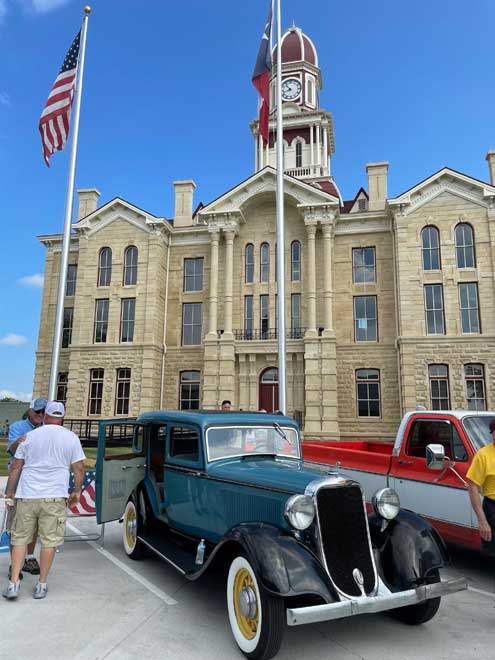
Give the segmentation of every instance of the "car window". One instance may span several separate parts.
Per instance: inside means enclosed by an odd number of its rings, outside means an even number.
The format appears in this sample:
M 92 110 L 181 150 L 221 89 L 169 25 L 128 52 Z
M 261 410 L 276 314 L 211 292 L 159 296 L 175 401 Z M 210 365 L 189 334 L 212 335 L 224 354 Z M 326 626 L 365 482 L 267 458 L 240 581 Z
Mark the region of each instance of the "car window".
M 488 415 L 465 417 L 462 422 L 475 451 L 491 443 L 492 441 L 489 426 L 490 422 L 495 418 Z
M 199 459 L 199 434 L 195 429 L 184 427 L 179 427 L 173 426 L 170 431 L 170 439 L 169 454 L 170 458 L 173 458 L 194 463 L 197 463 Z
M 267 427 L 263 426 L 257 427 L 240 427 L 230 426 L 208 428 L 206 436 L 208 457 L 210 461 L 237 455 L 262 454 L 274 454 L 287 457 L 300 458 L 298 432 L 293 428 L 278 426 L 278 430 L 274 425 Z
M 406 454 L 411 456 L 425 458 L 426 456 L 426 446 L 429 444 L 440 444 L 444 446 L 446 456 L 451 456 L 451 443 L 452 425 L 446 421 L 426 420 L 416 420 L 413 423 L 410 433 Z

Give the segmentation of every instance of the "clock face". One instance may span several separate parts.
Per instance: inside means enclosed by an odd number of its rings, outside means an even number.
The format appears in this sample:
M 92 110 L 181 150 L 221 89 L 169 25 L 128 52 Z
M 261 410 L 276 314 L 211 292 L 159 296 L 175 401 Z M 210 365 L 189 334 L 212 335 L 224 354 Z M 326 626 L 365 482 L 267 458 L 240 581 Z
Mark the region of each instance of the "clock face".
M 282 98 L 285 100 L 291 100 L 295 99 L 300 96 L 301 90 L 301 84 L 299 80 L 294 78 L 285 79 L 282 83 Z

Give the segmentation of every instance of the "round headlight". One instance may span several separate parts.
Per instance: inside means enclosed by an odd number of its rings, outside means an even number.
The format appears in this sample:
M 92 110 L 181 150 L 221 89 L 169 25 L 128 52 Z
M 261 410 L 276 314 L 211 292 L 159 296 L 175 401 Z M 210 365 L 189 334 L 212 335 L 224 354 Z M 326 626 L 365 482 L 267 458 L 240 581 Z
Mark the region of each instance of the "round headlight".
M 398 515 L 400 508 L 400 500 L 398 494 L 393 489 L 385 488 L 376 492 L 372 499 L 373 507 L 376 513 L 387 520 L 391 520 Z
M 304 530 L 308 528 L 314 520 L 315 514 L 315 508 L 312 497 L 305 495 L 294 495 L 287 500 L 285 507 L 284 514 L 286 519 L 293 528 L 300 530 Z

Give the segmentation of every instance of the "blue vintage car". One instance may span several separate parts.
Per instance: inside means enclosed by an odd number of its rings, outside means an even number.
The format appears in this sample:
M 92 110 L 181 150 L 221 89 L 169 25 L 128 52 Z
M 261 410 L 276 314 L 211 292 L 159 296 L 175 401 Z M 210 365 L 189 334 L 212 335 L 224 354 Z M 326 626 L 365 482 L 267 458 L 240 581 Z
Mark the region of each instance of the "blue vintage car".
M 391 610 L 397 618 L 412 625 L 429 621 L 438 610 L 441 596 L 466 588 L 464 579 L 440 582 L 439 571 L 448 561 L 447 551 L 437 532 L 416 514 L 401 509 L 396 493 L 385 488 L 374 496 L 374 513 L 368 517 L 360 485 L 319 465 L 303 463 L 299 429 L 290 417 L 262 413 L 157 411 L 143 414 L 135 421 L 107 421 L 100 424 L 97 470 L 97 518 L 100 523 L 118 519 L 123 521 L 123 544 L 129 558 L 139 559 L 151 549 L 191 581 L 200 577 L 213 565 L 225 569 L 228 613 L 232 632 L 239 649 L 250 659 L 270 659 L 278 652 L 285 627 L 351 616 L 360 613 Z

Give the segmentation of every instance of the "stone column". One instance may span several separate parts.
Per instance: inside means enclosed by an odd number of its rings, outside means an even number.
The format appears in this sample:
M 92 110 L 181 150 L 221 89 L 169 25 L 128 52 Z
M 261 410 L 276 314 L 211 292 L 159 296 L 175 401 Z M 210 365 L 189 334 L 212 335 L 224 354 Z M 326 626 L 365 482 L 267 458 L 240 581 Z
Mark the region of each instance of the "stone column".
M 326 126 L 324 126 L 323 129 L 323 158 L 324 170 L 323 174 L 325 175 L 329 174 L 328 165 L 329 161 L 328 152 L 328 131 Z
M 225 285 L 224 314 L 224 333 L 223 337 L 226 339 L 232 337 L 232 302 L 233 280 L 233 245 L 235 233 L 234 231 L 224 231 L 225 241 L 226 245 L 225 252 Z
M 319 166 L 321 165 L 321 156 L 320 135 L 320 128 L 319 126 L 315 126 L 316 134 L 316 154 L 317 158 L 316 161 L 316 165 Z M 318 171 L 318 175 L 320 175 L 320 171 Z
M 311 162 L 311 174 L 314 174 L 314 127 L 311 123 L 310 128 L 310 142 Z
M 307 224 L 306 226 L 308 241 L 307 263 L 308 265 L 308 283 L 307 287 L 308 307 L 307 333 L 316 336 L 316 273 L 315 262 L 316 258 L 315 241 L 316 231 L 317 227 L 315 222 L 314 224 Z
M 210 229 L 211 241 L 210 274 L 210 289 L 209 312 L 209 332 L 208 330 L 209 339 L 215 339 L 217 335 L 217 318 L 218 296 L 218 264 L 219 242 L 219 230 L 215 228 Z
M 324 262 L 323 266 L 324 284 L 324 327 L 325 331 L 333 331 L 333 307 L 332 274 L 332 248 L 333 226 L 329 224 L 323 224 L 322 227 L 324 243 Z

